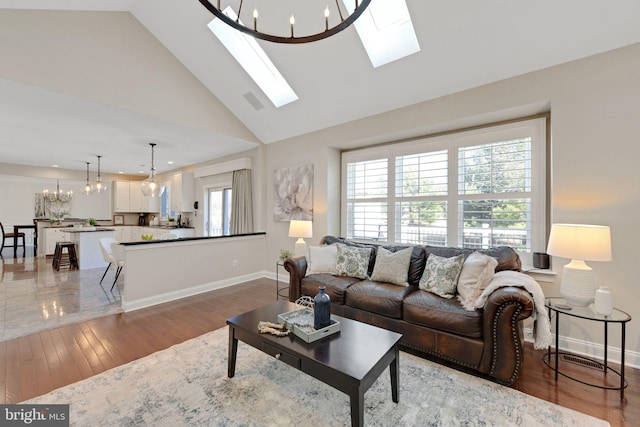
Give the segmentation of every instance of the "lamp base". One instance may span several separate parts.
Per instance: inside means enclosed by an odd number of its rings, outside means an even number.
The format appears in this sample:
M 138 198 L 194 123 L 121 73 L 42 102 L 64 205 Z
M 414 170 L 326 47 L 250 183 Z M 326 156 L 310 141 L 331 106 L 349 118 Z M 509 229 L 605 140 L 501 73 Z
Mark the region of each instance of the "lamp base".
M 306 253 L 306 249 L 307 245 L 303 238 L 298 238 L 298 239 L 295 244 L 294 253 L 294 255 L 305 255 Z
M 560 293 L 568 304 L 574 306 L 585 307 L 594 301 L 597 288 L 593 274 L 592 269 L 581 260 L 573 260 L 563 268 L 563 274 L 561 282 Z

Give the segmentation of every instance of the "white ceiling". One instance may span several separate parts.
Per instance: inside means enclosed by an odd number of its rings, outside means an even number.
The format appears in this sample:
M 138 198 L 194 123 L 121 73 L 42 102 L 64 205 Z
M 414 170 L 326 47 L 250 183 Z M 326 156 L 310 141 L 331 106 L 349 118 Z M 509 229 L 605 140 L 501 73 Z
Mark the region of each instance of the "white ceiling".
M 422 51 L 374 70 L 353 27 L 320 42 L 298 45 L 284 45 L 258 41 L 299 96 L 299 100 L 276 110 L 206 27 L 212 16 L 197 0 L 0 0 L 0 8 L 111 11 L 128 11 L 145 27 L 262 142 L 267 144 L 525 73 L 640 42 L 640 3 L 636 0 L 454 0 L 440 1 L 406 0 Z M 120 160 L 103 165 L 104 172 L 116 173 L 121 169 L 130 174 L 149 167 L 149 141 L 162 141 L 162 150 L 157 151 L 159 172 L 246 150 L 257 144 L 229 137 L 212 146 L 207 132 L 164 120 L 0 79 L 0 124 L 0 162 L 50 166 L 53 158 L 46 148 L 56 146 L 56 162 L 65 168 L 84 170 L 86 165 L 79 160 L 63 163 L 76 151 L 86 149 L 67 141 L 95 141 L 96 149 L 92 152 Z M 265 108 L 257 110 L 242 96 L 248 93 L 255 95 Z M 174 166 L 167 165 L 165 160 L 174 160 Z

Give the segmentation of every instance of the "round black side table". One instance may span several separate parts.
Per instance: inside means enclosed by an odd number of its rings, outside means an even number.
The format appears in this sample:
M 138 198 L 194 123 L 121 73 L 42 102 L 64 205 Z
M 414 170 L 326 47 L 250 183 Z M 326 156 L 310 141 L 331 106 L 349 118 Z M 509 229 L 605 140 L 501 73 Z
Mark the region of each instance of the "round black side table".
M 628 385 L 625 379 L 625 346 L 626 324 L 632 317 L 626 312 L 614 308 L 612 314 L 607 317 L 596 313 L 591 306 L 586 307 L 568 306 L 563 298 L 547 298 L 544 305 L 548 308 L 550 320 L 555 316 L 555 348 L 553 352 L 550 345 L 543 361 L 548 367 L 555 371 L 555 382 L 560 375 L 583 384 L 604 389 L 620 390 L 620 399 L 624 399 L 624 390 Z M 604 329 L 604 358 L 602 362 L 583 356 L 559 350 L 559 327 L 561 315 L 569 316 L 603 323 Z M 560 355 L 571 358 L 586 366 L 595 367 L 603 371 L 604 376 L 611 373 L 620 377 L 620 386 L 612 386 L 590 383 L 561 372 L 559 362 Z M 621 359 L 620 372 L 608 366 L 608 324 L 619 324 L 621 328 Z M 554 356 L 555 365 L 550 364 L 552 356 Z

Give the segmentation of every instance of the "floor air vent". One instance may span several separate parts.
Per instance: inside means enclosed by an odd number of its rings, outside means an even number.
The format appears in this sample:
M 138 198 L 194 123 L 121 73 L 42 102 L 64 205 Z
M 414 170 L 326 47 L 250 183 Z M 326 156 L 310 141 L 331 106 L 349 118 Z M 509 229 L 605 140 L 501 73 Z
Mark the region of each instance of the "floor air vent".
M 565 354 L 562 355 L 563 361 L 591 368 L 600 371 L 604 371 L 604 365 L 601 363 L 583 358 L 579 356 Z

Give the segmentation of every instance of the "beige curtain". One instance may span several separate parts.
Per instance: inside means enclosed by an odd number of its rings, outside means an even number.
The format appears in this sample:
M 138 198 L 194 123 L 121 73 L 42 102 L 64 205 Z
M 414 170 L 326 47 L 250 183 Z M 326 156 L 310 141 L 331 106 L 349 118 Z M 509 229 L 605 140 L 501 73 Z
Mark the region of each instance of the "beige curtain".
M 254 233 L 253 222 L 252 187 L 251 169 L 242 169 L 233 172 L 232 187 L 232 203 L 231 210 L 230 233 L 232 235 Z

